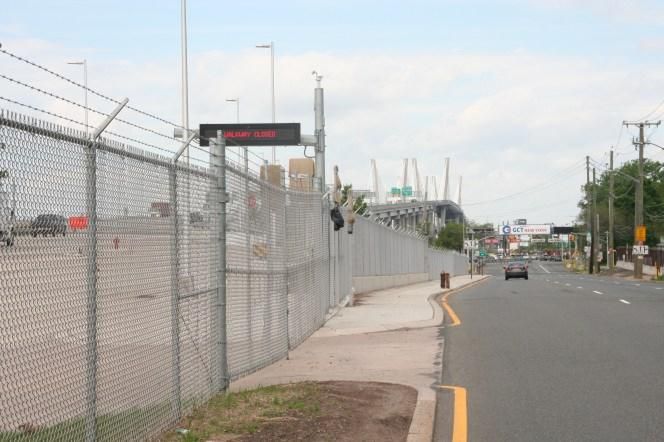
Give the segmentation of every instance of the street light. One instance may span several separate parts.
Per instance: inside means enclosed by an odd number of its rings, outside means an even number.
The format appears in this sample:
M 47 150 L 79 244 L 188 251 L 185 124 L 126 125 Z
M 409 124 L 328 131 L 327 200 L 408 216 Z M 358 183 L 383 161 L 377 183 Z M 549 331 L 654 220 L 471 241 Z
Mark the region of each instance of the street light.
M 232 102 L 236 103 L 236 122 L 239 123 L 240 123 L 239 111 L 240 102 L 240 98 L 238 96 L 237 98 L 229 99 L 224 100 L 227 102 Z
M 227 102 L 234 102 L 236 105 L 236 123 L 240 124 L 239 109 L 240 103 L 240 99 L 241 98 L 237 97 L 236 98 L 228 99 L 224 100 Z M 245 167 L 245 174 L 248 170 L 248 166 L 247 161 L 248 161 L 247 152 L 247 148 L 245 145 L 243 148 Z M 238 147 L 238 157 L 240 151 Z
M 83 59 L 82 61 L 76 62 L 67 62 L 67 64 L 72 65 L 82 65 L 84 72 L 84 94 L 85 118 L 84 123 L 85 121 L 85 127 L 86 139 L 89 133 L 88 130 L 88 91 L 87 68 L 87 60 Z
M 274 68 L 274 42 L 272 41 L 268 44 L 260 44 L 256 45 L 256 48 L 270 49 L 271 63 L 271 84 L 272 106 L 272 123 L 276 123 L 275 98 L 275 94 L 274 85 L 275 81 Z M 275 164 L 276 162 L 276 148 L 274 145 L 272 148 L 272 163 Z

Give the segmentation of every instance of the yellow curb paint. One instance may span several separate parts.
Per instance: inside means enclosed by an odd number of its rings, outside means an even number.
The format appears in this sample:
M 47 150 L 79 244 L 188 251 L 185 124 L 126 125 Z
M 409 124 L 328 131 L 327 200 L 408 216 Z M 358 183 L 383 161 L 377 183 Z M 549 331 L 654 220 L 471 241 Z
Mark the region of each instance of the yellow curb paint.
M 442 305 L 452 321 L 452 323 L 448 325 L 451 326 L 457 326 L 461 324 L 460 320 L 454 311 L 448 304 L 446 299 L 448 295 L 443 296 L 443 301 Z
M 467 392 L 465 388 L 456 386 L 440 386 L 440 388 L 452 390 L 454 393 L 454 410 L 452 438 L 452 442 L 467 442 Z
M 448 314 L 452 320 L 452 323 L 447 325 L 449 327 L 461 325 L 461 321 L 452 308 L 448 305 L 447 299 L 449 296 L 461 291 L 465 289 L 488 280 L 488 277 L 484 277 L 480 279 L 465 286 L 455 289 L 453 289 L 444 295 L 441 299 L 442 306 Z

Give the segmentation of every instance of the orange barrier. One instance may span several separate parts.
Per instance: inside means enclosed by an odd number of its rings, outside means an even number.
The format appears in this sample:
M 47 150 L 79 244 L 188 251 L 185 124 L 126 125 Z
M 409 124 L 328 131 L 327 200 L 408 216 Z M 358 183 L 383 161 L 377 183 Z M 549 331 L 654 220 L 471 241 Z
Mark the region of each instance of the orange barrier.
M 69 222 L 69 226 L 71 230 L 83 230 L 87 229 L 88 225 L 88 217 L 86 216 L 76 216 L 74 217 L 69 217 L 68 222 Z

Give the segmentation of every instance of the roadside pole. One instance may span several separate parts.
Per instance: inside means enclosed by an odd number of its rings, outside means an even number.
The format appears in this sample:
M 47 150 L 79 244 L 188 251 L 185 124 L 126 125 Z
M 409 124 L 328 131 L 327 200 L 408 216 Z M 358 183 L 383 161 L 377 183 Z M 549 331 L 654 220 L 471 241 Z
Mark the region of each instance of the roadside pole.
M 85 152 L 86 156 L 86 210 L 88 217 L 88 240 L 87 283 L 86 334 L 87 338 L 86 347 L 86 403 L 85 426 L 85 440 L 88 442 L 97 441 L 97 364 L 98 360 L 97 343 L 97 254 L 97 141 L 103 132 L 130 100 L 125 97 L 96 129 L 90 138 L 86 140 Z
M 586 244 L 584 244 L 584 267 L 586 267 L 589 273 L 592 273 L 592 268 L 589 264 L 588 255 L 585 251 L 586 247 L 590 248 L 591 242 L 588 237 L 592 237 L 591 230 L 591 223 L 590 200 L 590 177 L 589 156 L 586 156 L 586 186 L 585 190 L 586 196 Z
M 218 222 L 216 235 L 217 243 L 215 249 L 217 255 L 216 264 L 216 275 L 217 293 L 215 305 L 215 319 L 217 330 L 217 385 L 218 391 L 225 391 L 228 385 L 227 348 L 226 323 L 226 205 L 227 201 L 226 186 L 226 167 L 225 151 L 226 147 L 223 132 L 219 130 L 215 139 L 210 138 L 210 154 L 212 166 L 216 183 L 213 183 L 214 193 L 214 203 L 218 217 Z
M 609 264 L 609 268 L 612 272 L 615 266 L 614 257 L 614 206 L 614 184 L 613 163 L 614 151 L 612 147 L 610 154 L 609 184 L 609 198 L 608 207 L 609 227 L 608 234 L 607 257 Z
M 591 233 L 590 251 L 589 268 L 589 274 L 593 274 L 595 265 L 596 255 L 595 257 L 597 240 L 594 230 L 593 225 L 593 216 L 596 212 L 596 171 L 593 167 L 592 197 L 591 216 L 589 217 L 590 223 L 589 225 Z

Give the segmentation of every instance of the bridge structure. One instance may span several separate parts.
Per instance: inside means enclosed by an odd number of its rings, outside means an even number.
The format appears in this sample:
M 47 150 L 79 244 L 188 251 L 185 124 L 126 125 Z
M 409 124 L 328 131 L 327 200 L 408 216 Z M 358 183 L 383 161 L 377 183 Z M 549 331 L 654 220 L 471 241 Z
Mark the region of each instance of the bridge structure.
M 434 201 L 416 201 L 387 204 L 376 204 L 368 206 L 365 215 L 374 220 L 384 224 L 388 224 L 395 228 L 401 228 L 415 231 L 418 225 L 428 222 L 431 227 L 430 234 L 443 227 L 449 222 L 457 222 L 461 223 L 464 219 L 464 214 L 462 209 L 456 202 L 449 200 L 436 200 Z

